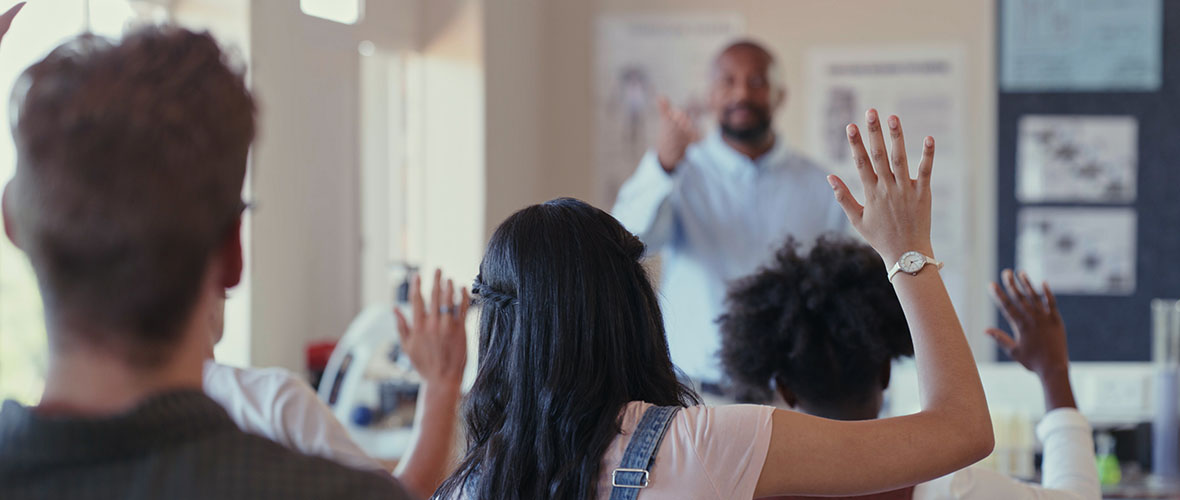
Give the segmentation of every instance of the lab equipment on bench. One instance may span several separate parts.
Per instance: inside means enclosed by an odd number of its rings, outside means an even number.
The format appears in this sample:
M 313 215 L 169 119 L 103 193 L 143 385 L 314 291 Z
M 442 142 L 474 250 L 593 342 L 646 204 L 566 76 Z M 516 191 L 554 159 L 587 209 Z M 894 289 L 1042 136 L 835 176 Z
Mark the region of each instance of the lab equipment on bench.
M 353 320 L 329 357 L 318 391 L 319 398 L 326 402 L 357 444 L 371 457 L 388 460 L 400 459 L 410 444 L 421 379 L 401 349 L 393 307 L 399 308 L 409 317 L 409 282 L 417 272 L 417 267 L 401 266 L 402 275 L 395 294 L 395 305 L 377 304 L 367 307 Z

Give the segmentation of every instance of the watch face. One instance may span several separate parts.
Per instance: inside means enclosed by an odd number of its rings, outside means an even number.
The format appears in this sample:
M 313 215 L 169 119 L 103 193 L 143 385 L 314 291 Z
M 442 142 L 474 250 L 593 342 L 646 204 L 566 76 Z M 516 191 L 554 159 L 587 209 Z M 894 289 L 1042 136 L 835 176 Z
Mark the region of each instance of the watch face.
M 926 263 L 926 257 L 920 253 L 915 251 L 911 251 L 902 255 L 899 261 L 899 266 L 902 271 L 909 273 L 916 273 L 924 267 Z

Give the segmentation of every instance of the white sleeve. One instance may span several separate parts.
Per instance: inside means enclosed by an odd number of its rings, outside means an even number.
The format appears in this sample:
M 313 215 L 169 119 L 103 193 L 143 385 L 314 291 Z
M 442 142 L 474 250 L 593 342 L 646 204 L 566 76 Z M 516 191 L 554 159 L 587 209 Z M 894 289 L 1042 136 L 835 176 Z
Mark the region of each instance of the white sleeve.
M 347 431 L 335 417 L 330 408 L 325 405 L 307 383 L 288 374 L 286 378 L 275 390 L 271 415 L 275 433 L 283 437 L 282 441 L 303 454 L 323 457 L 353 468 L 368 470 L 384 470 L 382 464 L 369 456 L 352 440 Z
M 1059 408 L 1047 413 L 1038 425 L 1036 430 L 1037 436 L 1043 444 L 1043 487 L 1051 489 L 1072 492 L 1079 498 L 1098 499 L 1101 495 L 1101 488 L 1097 471 L 1091 425 L 1075 408 Z
M 660 164 L 655 151 L 648 151 L 641 160 L 635 173 L 622 185 L 611 214 L 630 231 L 636 234 L 651 249 L 656 249 L 666 244 L 673 234 L 675 220 L 675 208 L 672 200 L 677 178 L 685 166 L 684 161 L 671 173 L 666 172 Z
M 1041 485 L 1028 484 L 983 467 L 970 467 L 919 486 L 914 491 L 914 500 L 987 500 L 1000 498 L 1014 500 L 1097 500 L 1101 498 L 1101 489 L 1098 479 L 1090 425 L 1075 409 L 1061 408 L 1049 412 L 1037 427 L 1038 438 L 1043 442 L 1044 452 L 1042 471 L 1043 480 Z

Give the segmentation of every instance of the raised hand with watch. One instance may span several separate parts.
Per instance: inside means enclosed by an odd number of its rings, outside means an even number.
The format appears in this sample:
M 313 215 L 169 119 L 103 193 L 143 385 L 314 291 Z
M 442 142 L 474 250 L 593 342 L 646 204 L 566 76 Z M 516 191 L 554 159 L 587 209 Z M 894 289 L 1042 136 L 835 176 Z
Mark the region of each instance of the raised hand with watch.
M 898 433 L 905 437 L 903 446 L 891 447 L 890 459 L 900 464 L 906 462 L 905 473 L 920 476 L 943 471 L 931 464 L 943 464 L 957 470 L 988 454 L 994 444 L 989 413 L 973 356 L 938 270 L 943 264 L 935 259 L 930 239 L 931 219 L 931 180 L 935 143 L 932 137 L 924 137 L 916 178 L 911 176 L 900 120 L 894 115 L 883 121 L 874 109 L 867 112 L 865 133 L 854 124 L 848 126 L 847 135 L 855 166 L 864 187 L 861 205 L 838 176 L 828 176 L 835 196 L 853 226 L 882 257 L 906 317 L 913 340 L 923 411 L 903 418 L 912 420 L 890 419 L 892 427 L 873 432 Z M 949 447 L 972 450 L 973 455 L 955 454 Z M 889 135 L 889 148 L 886 144 L 885 130 Z M 914 468 L 932 466 L 920 471 Z

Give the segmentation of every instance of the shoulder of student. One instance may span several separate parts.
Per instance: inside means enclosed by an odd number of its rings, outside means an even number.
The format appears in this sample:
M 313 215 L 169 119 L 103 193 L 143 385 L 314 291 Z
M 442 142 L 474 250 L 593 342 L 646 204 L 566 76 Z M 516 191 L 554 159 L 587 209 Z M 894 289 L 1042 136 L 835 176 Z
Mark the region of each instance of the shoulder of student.
M 300 396 L 310 395 L 314 397 L 314 392 L 306 382 L 288 370 L 276 367 L 264 368 L 242 368 L 213 362 L 206 364 L 205 386 L 224 384 L 230 384 L 240 388 L 245 392 L 258 396 L 273 396 L 294 394 Z M 271 397 L 263 401 L 275 401 Z
M 300 454 L 262 437 L 239 431 L 223 435 L 223 439 L 238 442 L 231 446 L 210 441 L 209 446 L 238 450 L 234 453 L 222 453 L 214 465 L 228 471 L 235 470 L 250 472 L 225 476 L 224 492 L 245 493 L 241 498 L 251 498 L 249 491 L 255 491 L 258 495 L 252 498 L 312 498 L 407 499 L 411 498 L 401 485 L 391 476 L 385 473 L 351 468 L 324 458 Z
M 283 409 L 287 407 L 305 407 L 313 403 L 317 396 L 308 384 L 287 370 L 279 368 L 242 368 L 211 362 L 205 364 L 204 391 L 222 406 L 242 429 L 278 441 L 284 445 L 297 448 L 298 443 L 292 442 L 283 426 Z

